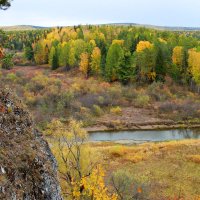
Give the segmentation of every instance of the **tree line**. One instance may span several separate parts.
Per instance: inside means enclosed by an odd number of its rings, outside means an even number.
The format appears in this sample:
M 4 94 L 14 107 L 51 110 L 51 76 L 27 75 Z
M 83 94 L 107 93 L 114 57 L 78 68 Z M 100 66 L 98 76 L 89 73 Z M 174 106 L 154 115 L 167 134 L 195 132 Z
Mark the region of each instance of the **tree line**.
M 166 75 L 170 76 L 176 81 L 182 83 L 189 83 L 192 79 L 196 84 L 200 84 L 200 64 L 199 60 L 200 52 L 200 32 L 182 32 L 162 31 L 144 28 L 137 28 L 133 26 L 114 26 L 108 25 L 96 26 L 86 25 L 88 26 L 58 27 L 54 29 L 43 32 L 36 33 L 30 32 L 26 34 L 16 33 L 15 42 L 12 41 L 13 35 L 9 40 L 13 45 L 9 48 L 18 49 L 24 49 L 27 59 L 32 60 L 38 64 L 49 64 L 54 70 L 60 67 L 65 67 L 69 69 L 80 67 L 79 68 L 86 78 L 90 76 L 99 76 L 110 82 L 115 81 L 119 81 L 123 83 L 127 83 L 135 81 L 145 83 L 156 81 L 163 81 Z M 28 41 L 23 42 L 24 46 L 17 45 L 21 41 Z

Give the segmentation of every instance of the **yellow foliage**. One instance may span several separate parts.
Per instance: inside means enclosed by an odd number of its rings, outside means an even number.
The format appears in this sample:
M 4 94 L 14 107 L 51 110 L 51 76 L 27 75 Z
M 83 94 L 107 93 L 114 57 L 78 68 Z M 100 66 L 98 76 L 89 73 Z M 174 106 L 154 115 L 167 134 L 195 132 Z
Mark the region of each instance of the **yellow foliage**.
M 93 47 L 96 47 L 96 43 L 95 40 L 90 40 L 89 44 L 90 43 Z
M 80 71 L 84 74 L 86 78 L 88 77 L 89 67 L 89 54 L 87 53 L 82 53 L 80 57 L 81 60 L 79 66 Z
M 101 59 L 101 50 L 97 47 L 96 46 L 93 50 L 91 57 L 91 63 L 90 63 L 92 71 L 96 73 L 99 73 L 100 69 Z
M 99 164 L 92 172 L 90 176 L 82 178 L 80 181 L 81 182 L 72 182 L 73 188 L 74 186 L 73 197 L 78 200 L 83 198 L 80 198 L 84 196 L 92 197 L 92 199 L 97 200 L 117 200 L 117 195 L 113 194 L 114 195 L 109 195 L 107 187 L 105 186 L 104 179 L 105 174 L 103 169 Z M 84 188 L 83 192 L 80 192 L 80 186 L 84 186 Z
M 184 61 L 183 58 L 184 60 L 184 56 L 183 47 L 179 46 L 178 46 L 174 48 L 173 51 L 172 59 L 173 63 L 177 65 L 178 66 L 182 67 L 182 65 Z
M 24 93 L 24 97 L 26 100 L 28 104 L 33 104 L 35 102 L 36 98 L 34 95 L 34 93 L 32 92 L 25 91 Z
M 114 40 L 113 39 L 112 44 L 118 44 L 122 46 L 124 45 L 124 40 Z
M 149 49 L 153 47 L 153 43 L 152 45 L 149 41 L 140 41 L 137 45 L 136 51 L 139 52 L 141 52 L 146 49 Z
M 82 124 L 75 121 L 71 120 L 68 126 L 67 126 L 58 120 L 54 120 L 48 125 L 47 129 L 46 134 L 54 136 L 54 138 L 59 138 L 59 142 L 55 142 L 55 139 L 51 147 L 54 154 L 57 160 L 59 168 L 60 176 L 60 181 L 63 193 L 66 199 L 74 199 L 79 200 L 83 199 L 88 198 L 96 200 L 117 200 L 117 196 L 115 194 L 111 195 L 109 194 L 104 182 L 104 178 L 105 174 L 103 169 L 100 164 L 96 164 L 98 157 L 96 153 L 90 149 L 88 145 L 83 142 L 86 138 L 87 134 L 85 130 L 81 128 Z
M 167 44 L 167 41 L 162 38 L 159 38 L 159 41 L 163 43 Z
M 122 113 L 122 109 L 118 106 L 116 107 L 112 107 L 110 110 L 110 112 L 114 114 L 118 114 L 118 115 Z
M 200 52 L 198 52 L 194 49 L 190 49 L 189 52 L 188 50 L 189 56 L 188 60 L 189 70 L 193 77 L 194 81 L 198 84 L 200 84 Z

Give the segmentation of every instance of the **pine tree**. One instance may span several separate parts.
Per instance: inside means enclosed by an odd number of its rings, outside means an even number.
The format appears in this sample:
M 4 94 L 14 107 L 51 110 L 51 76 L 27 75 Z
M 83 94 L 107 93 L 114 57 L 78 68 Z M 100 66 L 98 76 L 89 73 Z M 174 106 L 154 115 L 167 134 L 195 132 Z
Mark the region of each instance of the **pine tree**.
M 49 63 L 52 69 L 53 70 L 57 69 L 59 67 L 59 63 L 58 52 L 57 47 L 56 49 L 53 45 L 50 51 L 49 58 Z
M 120 69 L 124 64 L 124 52 L 122 48 L 119 44 L 112 44 L 109 49 L 108 52 L 106 59 L 105 75 L 108 80 L 109 81 L 113 81 L 118 80 L 118 73 Z

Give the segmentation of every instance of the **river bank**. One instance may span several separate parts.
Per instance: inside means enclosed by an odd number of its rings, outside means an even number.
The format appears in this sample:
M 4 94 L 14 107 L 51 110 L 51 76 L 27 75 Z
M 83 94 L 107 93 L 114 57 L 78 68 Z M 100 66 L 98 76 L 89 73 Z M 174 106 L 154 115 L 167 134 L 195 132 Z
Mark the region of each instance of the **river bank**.
M 99 118 L 94 125 L 85 128 L 89 133 L 92 132 L 114 131 L 123 131 L 132 130 L 130 131 L 139 130 L 152 130 L 177 129 L 186 129 L 200 128 L 200 123 L 198 119 L 196 119 L 188 121 L 176 121 L 169 119 L 163 119 L 159 117 L 156 111 L 157 110 L 154 111 L 147 109 L 130 107 L 128 108 L 123 108 L 122 113 L 119 115 L 107 114 Z

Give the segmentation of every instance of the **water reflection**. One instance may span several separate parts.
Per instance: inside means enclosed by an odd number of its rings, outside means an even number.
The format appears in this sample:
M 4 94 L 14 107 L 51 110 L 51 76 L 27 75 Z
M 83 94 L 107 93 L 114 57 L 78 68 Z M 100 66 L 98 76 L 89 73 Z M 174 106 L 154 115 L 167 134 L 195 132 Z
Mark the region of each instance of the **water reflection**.
M 174 130 L 160 130 L 140 131 L 129 131 L 109 132 L 99 132 L 91 133 L 89 136 L 89 140 L 92 141 L 121 141 L 125 140 L 130 141 L 142 142 L 153 141 L 151 142 L 162 141 L 176 140 L 191 139 L 200 139 L 200 129 L 176 129 Z

